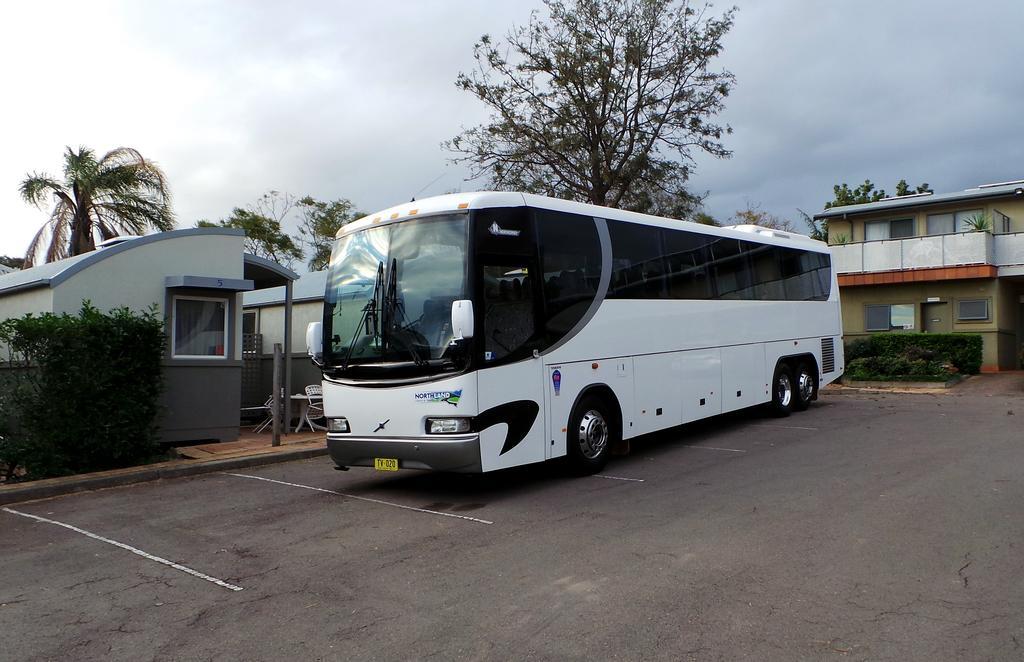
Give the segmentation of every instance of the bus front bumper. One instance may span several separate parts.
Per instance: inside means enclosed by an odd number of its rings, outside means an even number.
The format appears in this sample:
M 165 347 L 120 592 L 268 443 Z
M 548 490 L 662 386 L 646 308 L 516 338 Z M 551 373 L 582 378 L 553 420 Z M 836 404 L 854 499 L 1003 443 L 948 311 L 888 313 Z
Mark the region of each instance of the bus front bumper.
M 400 468 L 405 468 L 468 473 L 481 472 L 481 460 L 478 434 L 425 437 L 362 437 L 345 434 L 329 434 L 327 436 L 327 447 L 332 460 L 339 466 L 374 466 L 375 458 L 397 459 Z

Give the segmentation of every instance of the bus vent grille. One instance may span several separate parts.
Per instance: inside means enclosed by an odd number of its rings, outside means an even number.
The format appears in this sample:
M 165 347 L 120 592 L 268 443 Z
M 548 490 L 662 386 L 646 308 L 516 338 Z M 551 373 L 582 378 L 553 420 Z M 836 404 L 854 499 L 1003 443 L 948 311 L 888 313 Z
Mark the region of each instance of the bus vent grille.
M 834 338 L 821 338 L 821 349 L 822 371 L 823 374 L 831 373 L 835 371 L 835 357 Z

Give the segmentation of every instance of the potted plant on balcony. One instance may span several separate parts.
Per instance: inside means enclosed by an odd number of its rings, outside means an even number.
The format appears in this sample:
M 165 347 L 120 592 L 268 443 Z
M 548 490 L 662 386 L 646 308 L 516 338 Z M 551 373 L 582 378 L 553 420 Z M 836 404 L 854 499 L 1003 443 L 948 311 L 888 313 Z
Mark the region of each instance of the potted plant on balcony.
M 967 232 L 991 232 L 992 226 L 988 216 L 983 212 L 979 212 L 963 220 Z

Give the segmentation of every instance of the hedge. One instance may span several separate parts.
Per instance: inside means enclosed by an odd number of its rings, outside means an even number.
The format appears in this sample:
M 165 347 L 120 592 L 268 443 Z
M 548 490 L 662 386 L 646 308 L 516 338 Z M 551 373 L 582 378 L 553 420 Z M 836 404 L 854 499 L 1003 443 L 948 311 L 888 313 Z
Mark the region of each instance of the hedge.
M 975 334 L 882 333 L 852 341 L 846 346 L 847 377 L 857 379 L 892 379 L 907 378 L 916 380 L 933 379 L 947 379 L 951 373 L 977 374 L 982 362 L 982 336 Z
M 165 345 L 164 324 L 153 310 L 136 314 L 124 307 L 104 314 L 85 302 L 78 316 L 48 314 L 11 319 L 0 323 L 0 345 L 6 345 L 7 355 L 0 358 L 0 463 L 8 477 L 40 478 L 129 466 L 152 460 L 158 451 L 156 421 L 162 384 L 161 368 Z

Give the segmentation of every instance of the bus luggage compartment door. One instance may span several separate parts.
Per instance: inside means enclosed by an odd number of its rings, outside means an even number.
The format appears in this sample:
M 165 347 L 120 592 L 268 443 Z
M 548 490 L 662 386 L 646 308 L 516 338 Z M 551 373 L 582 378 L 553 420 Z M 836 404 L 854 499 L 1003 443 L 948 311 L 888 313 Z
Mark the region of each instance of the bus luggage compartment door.
M 478 401 L 480 414 L 477 418 L 480 423 L 480 448 L 482 471 L 489 471 L 545 460 L 543 425 L 544 418 L 541 397 L 543 392 L 541 359 L 533 358 L 493 368 L 478 370 Z

